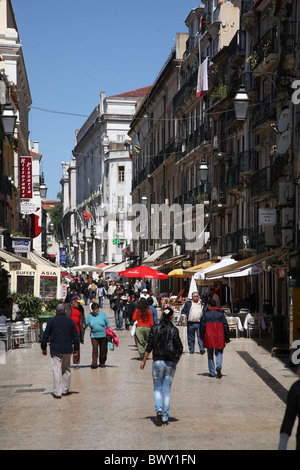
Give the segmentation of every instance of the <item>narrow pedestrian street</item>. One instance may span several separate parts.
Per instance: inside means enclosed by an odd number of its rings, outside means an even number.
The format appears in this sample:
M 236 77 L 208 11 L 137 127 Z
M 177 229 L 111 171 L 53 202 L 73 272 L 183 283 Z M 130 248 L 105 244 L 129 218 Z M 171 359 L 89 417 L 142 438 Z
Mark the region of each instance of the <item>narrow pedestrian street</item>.
M 270 352 L 254 339 L 232 337 L 224 352 L 223 379 L 209 378 L 206 355 L 200 355 L 198 349 L 193 356 L 188 353 L 184 337 L 184 327 L 179 327 L 186 351 L 178 364 L 171 392 L 170 425 L 156 428 L 155 421 L 151 367 L 153 360 L 149 359 L 144 370 L 140 370 L 137 350 L 133 339 L 127 330 L 116 332 L 120 341 L 119 347 L 108 353 L 107 368 L 91 370 L 91 347 L 88 329 L 86 330 L 85 343 L 81 348 L 81 366 L 76 370 L 72 368 L 71 394 L 56 401 L 52 396 L 52 372 L 49 351 L 47 357 L 43 357 L 39 343 L 34 343 L 31 348 L 20 347 L 9 351 L 6 355 L 6 363 L 0 365 L 1 382 L 0 387 L 0 416 L 1 420 L 0 445 L 1 450 L 100 450 L 131 451 L 144 449 L 153 451 L 186 450 L 277 450 L 279 431 L 285 408 L 286 392 L 297 379 L 294 369 L 285 367 L 286 359 L 271 356 Z M 106 299 L 103 310 L 108 314 L 112 327 L 116 327 Z M 295 449 L 295 428 L 287 449 Z

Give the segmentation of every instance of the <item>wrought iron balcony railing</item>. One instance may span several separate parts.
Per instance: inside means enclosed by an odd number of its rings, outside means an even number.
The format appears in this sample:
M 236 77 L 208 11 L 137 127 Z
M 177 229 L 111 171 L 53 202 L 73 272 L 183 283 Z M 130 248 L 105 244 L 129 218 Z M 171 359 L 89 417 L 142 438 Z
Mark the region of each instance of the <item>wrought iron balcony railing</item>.
M 270 120 L 276 120 L 276 107 L 274 101 L 275 97 L 272 93 L 266 97 L 259 103 L 255 105 L 252 111 L 252 130 L 258 129 L 257 128 L 262 125 L 266 125 Z

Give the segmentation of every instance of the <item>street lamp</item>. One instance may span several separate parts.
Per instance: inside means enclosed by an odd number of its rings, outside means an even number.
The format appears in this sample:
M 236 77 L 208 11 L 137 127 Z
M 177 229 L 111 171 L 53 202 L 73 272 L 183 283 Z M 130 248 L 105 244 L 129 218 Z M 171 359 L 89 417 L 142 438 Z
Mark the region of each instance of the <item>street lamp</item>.
M 204 159 L 203 159 L 200 165 L 199 169 L 200 179 L 201 183 L 205 183 L 207 179 L 208 173 L 209 170 L 207 165 Z
M 42 172 L 42 175 L 40 177 L 40 188 L 39 186 L 40 191 L 40 195 L 42 199 L 45 199 L 46 197 L 47 192 L 47 188 L 44 182 L 44 175 Z
M 242 84 L 238 91 L 233 100 L 236 117 L 237 120 L 245 120 L 248 108 L 249 102 L 250 101 L 247 93 L 245 88 Z
M 14 131 L 16 123 L 17 116 L 14 113 L 14 111 L 10 103 L 5 103 L 3 111 L 1 115 L 0 114 L 2 127 L 5 135 L 9 137 L 14 134 Z

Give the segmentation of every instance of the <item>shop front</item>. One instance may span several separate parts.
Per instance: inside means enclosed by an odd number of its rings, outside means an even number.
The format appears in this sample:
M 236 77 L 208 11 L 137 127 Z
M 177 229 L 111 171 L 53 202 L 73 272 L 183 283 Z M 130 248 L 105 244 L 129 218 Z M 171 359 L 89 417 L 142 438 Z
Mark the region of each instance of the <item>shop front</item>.
M 53 264 L 49 261 L 34 253 L 28 253 L 26 258 L 19 255 L 0 250 L 0 261 L 8 273 L 9 275 L 9 288 L 12 293 L 16 292 L 25 295 L 30 295 L 38 297 L 43 301 L 46 301 L 52 298 L 60 298 L 60 268 Z

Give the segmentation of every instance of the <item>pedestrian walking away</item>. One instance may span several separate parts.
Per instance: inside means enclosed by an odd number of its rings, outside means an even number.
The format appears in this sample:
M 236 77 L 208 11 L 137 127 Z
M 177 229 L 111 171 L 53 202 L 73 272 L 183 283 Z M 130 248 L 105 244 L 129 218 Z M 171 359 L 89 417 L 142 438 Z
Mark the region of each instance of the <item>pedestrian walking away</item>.
M 190 354 L 193 354 L 195 350 L 195 336 L 197 336 L 198 343 L 200 354 L 205 354 L 205 349 L 200 334 L 200 321 L 203 313 L 204 305 L 201 298 L 200 301 L 198 292 L 194 292 L 192 295 L 192 300 L 188 300 L 186 301 L 181 313 L 187 326 L 187 337 L 189 350 Z
M 91 368 L 96 370 L 97 366 L 98 357 L 99 359 L 99 366 L 104 368 L 107 358 L 107 344 L 108 342 L 106 334 L 106 328 L 111 326 L 108 318 L 106 314 L 102 311 L 100 311 L 99 306 L 96 302 L 91 305 L 92 314 L 91 312 L 86 319 L 86 327 L 90 327 L 91 330 L 90 333 L 92 348 L 92 359 Z
M 105 287 L 103 285 L 99 285 L 97 289 L 97 293 L 99 302 L 99 307 L 102 308 L 103 308 L 103 300 L 105 296 L 106 298 L 107 293 Z
M 154 324 L 152 315 L 147 300 L 143 298 L 141 298 L 134 313 L 132 318 L 133 322 L 137 321 L 136 330 L 135 337 L 136 335 L 136 342 L 141 361 L 142 360 L 148 343 L 148 339 L 150 331 L 151 326 Z
M 152 373 L 154 393 L 154 400 L 156 416 L 156 425 L 159 426 L 169 424 L 169 414 L 171 386 L 176 370 L 177 365 L 183 352 L 183 346 L 179 334 L 178 328 L 172 324 L 173 310 L 169 307 L 163 310 L 163 314 L 158 324 L 152 326 L 150 330 L 148 344 L 140 368 L 144 369 L 150 353 L 153 353 Z
M 65 311 L 66 315 L 74 321 L 78 332 L 79 338 L 79 345 L 84 344 L 85 324 L 85 317 L 84 310 L 81 304 L 83 302 L 78 294 L 72 297 L 71 303 L 65 305 Z M 80 363 L 80 346 L 79 349 L 73 353 L 73 363 L 76 368 L 78 368 Z
M 300 450 L 300 380 L 297 380 L 291 387 L 289 391 L 288 391 L 286 408 L 284 416 L 280 430 L 280 438 L 279 443 L 278 450 L 286 450 L 289 438 L 290 438 L 295 421 L 298 415 L 298 424 L 296 436 L 296 450 Z M 297 370 L 297 374 L 300 379 L 300 365 Z
M 205 348 L 207 348 L 209 377 L 215 377 L 215 373 L 217 373 L 217 379 L 222 377 L 223 352 L 226 343 L 230 343 L 228 324 L 223 310 L 217 308 L 215 300 L 211 299 L 207 303 L 207 308 L 204 312 L 200 322 L 200 334 Z M 214 353 L 216 357 L 216 366 L 215 368 Z
M 70 366 L 71 356 L 73 352 L 79 349 L 79 338 L 75 323 L 72 319 L 66 316 L 65 311 L 65 307 L 63 304 L 59 304 L 56 308 L 56 315 L 48 321 L 46 328 L 41 341 L 42 355 L 47 356 L 47 344 L 50 340 L 50 351 L 52 363 L 53 377 L 53 394 L 54 398 L 60 398 L 64 395 L 68 395 L 70 386 L 71 376 L 71 370 Z

